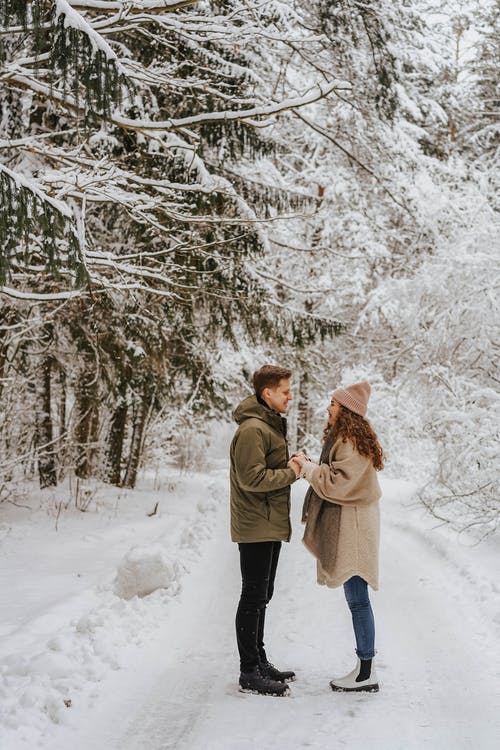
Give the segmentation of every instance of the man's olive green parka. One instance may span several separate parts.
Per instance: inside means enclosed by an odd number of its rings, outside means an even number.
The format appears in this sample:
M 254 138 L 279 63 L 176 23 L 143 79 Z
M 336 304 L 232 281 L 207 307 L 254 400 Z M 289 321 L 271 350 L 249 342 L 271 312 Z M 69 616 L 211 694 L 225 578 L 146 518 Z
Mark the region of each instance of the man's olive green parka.
M 234 410 L 233 417 L 239 426 L 232 441 L 230 451 L 231 519 L 231 541 L 239 542 L 289 541 L 291 536 L 290 513 L 290 486 L 296 479 L 294 470 L 286 466 L 289 458 L 286 437 L 286 420 L 258 400 L 256 396 L 249 396 Z

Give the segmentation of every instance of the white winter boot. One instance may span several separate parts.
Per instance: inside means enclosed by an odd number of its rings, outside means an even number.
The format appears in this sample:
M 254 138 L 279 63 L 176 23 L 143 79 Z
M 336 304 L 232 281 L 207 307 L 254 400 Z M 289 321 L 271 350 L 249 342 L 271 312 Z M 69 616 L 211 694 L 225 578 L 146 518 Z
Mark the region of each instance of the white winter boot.
M 378 680 L 375 668 L 372 659 L 368 660 L 361 660 L 358 658 L 356 668 L 349 674 L 340 678 L 334 678 L 330 681 L 330 685 L 333 691 L 342 691 L 346 692 L 353 691 L 358 691 L 377 692 L 379 688 Z

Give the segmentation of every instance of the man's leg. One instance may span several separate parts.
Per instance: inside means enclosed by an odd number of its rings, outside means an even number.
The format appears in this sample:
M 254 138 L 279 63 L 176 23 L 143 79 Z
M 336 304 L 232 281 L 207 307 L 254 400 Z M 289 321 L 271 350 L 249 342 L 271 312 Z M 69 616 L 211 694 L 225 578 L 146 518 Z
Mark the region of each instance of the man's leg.
M 295 672 L 288 670 L 284 671 L 277 668 L 272 664 L 268 660 L 264 645 L 264 634 L 266 609 L 265 607 L 260 610 L 258 630 L 258 647 L 259 659 L 262 673 L 273 680 L 281 682 L 288 682 L 295 680 Z M 275 578 L 281 547 L 281 542 L 274 542 L 268 587 L 266 604 L 269 603 L 273 595 Z
M 257 643 L 260 663 L 267 663 L 267 658 L 264 646 L 264 631 L 265 625 L 266 607 L 273 595 L 274 589 L 274 585 L 281 547 L 281 542 L 272 542 L 272 549 L 271 562 L 266 597 L 266 606 L 260 609 L 257 636 Z
M 269 583 L 273 560 L 274 542 L 269 542 L 239 543 L 241 573 L 242 577 L 242 591 L 236 615 L 236 630 L 241 672 L 249 672 L 259 664 L 258 637 L 261 610 L 265 610 L 268 597 Z

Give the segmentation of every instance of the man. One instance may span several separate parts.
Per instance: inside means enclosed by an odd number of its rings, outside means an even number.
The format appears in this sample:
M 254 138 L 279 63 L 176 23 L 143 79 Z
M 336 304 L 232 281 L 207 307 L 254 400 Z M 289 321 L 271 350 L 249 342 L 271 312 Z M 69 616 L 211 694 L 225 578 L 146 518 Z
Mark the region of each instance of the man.
M 291 533 L 290 516 L 290 486 L 298 476 L 299 467 L 289 459 L 286 437 L 286 420 L 279 415 L 286 413 L 291 398 L 291 371 L 274 365 L 265 365 L 253 374 L 254 395 L 249 396 L 238 406 L 233 415 L 239 426 L 234 436 L 230 449 L 231 513 L 231 539 L 239 545 L 242 590 L 236 617 L 236 631 L 240 662 L 240 690 L 268 695 L 285 695 L 289 692 L 286 682 L 295 678 L 294 672 L 281 672 L 268 661 L 264 645 L 264 630 L 266 607 L 273 594 L 275 577 L 282 541 L 289 541 Z

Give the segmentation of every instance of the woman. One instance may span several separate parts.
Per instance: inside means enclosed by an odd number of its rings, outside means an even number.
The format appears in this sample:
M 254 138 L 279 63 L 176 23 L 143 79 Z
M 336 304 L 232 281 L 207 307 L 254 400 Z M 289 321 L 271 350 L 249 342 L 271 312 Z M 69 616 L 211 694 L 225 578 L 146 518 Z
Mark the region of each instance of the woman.
M 376 435 L 365 416 L 371 389 L 368 382 L 361 382 L 351 386 L 335 390 L 328 408 L 328 422 L 324 432 L 324 442 L 319 464 L 314 463 L 303 454 L 294 454 L 291 459 L 301 466 L 300 475 L 311 483 L 304 502 L 303 519 L 306 525 L 303 542 L 317 559 L 318 583 L 334 588 L 343 584 L 346 600 L 351 611 L 358 659 L 355 669 L 347 676 L 333 679 L 329 684 L 334 691 L 378 691 L 379 685 L 373 661 L 375 654 L 374 640 L 375 634 L 374 619 L 368 593 L 368 585 L 378 590 L 379 499 L 381 494 L 376 472 L 382 469 L 384 456 Z

